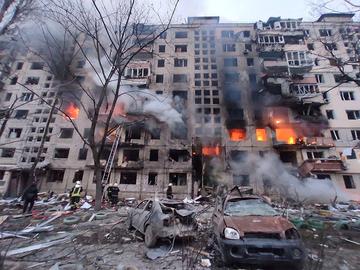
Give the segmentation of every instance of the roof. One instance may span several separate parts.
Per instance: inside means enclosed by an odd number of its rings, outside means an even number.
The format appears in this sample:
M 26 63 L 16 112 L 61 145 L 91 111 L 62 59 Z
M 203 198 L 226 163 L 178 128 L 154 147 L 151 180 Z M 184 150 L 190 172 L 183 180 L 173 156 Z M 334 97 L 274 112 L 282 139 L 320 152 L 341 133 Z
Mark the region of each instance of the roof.
M 326 14 L 322 14 L 317 21 L 317 22 L 321 22 L 322 21 L 326 18 L 342 17 L 345 18 L 351 18 L 356 14 L 352 13 L 324 13 Z
M 219 23 L 220 17 L 218 16 L 200 16 L 196 17 L 188 17 L 188 23 L 191 24 L 196 23 L 201 24 L 218 23 Z

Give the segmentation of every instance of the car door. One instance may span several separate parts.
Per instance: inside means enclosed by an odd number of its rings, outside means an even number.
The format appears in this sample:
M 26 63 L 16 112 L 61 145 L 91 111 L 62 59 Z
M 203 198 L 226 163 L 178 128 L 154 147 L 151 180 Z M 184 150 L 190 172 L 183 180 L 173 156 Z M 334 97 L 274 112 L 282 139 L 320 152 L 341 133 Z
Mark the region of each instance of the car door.
M 140 202 L 133 211 L 131 219 L 132 226 L 138 230 L 140 230 L 141 225 L 140 220 L 140 216 L 145 208 L 148 202 L 148 200 L 143 200 L 145 201 Z
M 145 232 L 145 226 L 150 218 L 152 211 L 153 205 L 153 201 L 151 200 L 149 200 L 146 205 L 144 209 L 141 212 L 139 216 L 139 225 L 140 223 L 139 231 L 143 233 Z
M 223 214 L 223 208 L 222 210 L 223 202 L 219 197 L 217 197 L 215 205 L 214 212 L 212 217 L 213 227 L 214 233 L 217 235 L 219 231 L 218 229 L 221 222 L 222 222 Z

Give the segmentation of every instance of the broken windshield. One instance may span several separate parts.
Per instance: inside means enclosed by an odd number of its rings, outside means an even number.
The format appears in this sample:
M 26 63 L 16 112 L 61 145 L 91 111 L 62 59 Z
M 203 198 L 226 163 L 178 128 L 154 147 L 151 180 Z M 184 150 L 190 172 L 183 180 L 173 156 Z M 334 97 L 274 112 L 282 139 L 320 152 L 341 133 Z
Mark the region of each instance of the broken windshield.
M 225 208 L 224 213 L 224 214 L 232 216 L 274 216 L 279 214 L 269 205 L 263 202 L 262 200 L 258 199 L 247 199 L 245 200 L 236 200 L 228 201 Z

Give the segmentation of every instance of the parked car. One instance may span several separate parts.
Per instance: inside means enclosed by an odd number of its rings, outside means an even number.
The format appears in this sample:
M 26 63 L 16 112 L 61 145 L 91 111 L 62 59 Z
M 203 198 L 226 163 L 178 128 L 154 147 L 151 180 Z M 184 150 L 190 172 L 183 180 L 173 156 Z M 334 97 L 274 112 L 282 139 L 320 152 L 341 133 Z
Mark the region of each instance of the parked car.
M 169 200 L 164 200 L 160 201 L 149 199 L 141 202 L 134 208 L 129 211 L 128 218 L 128 225 L 129 229 L 134 228 L 143 234 L 145 239 L 145 245 L 148 247 L 154 247 L 159 239 L 163 238 L 186 237 L 192 237 L 196 234 L 197 224 L 194 218 L 195 212 L 192 206 L 181 201 Z
M 271 266 L 282 267 L 283 265 L 287 269 L 302 269 L 306 255 L 305 248 L 298 232 L 292 223 L 282 216 L 268 203 L 266 199 L 259 196 L 242 193 L 240 188 L 236 186 L 223 197 L 218 197 L 216 201 L 213 217 L 213 232 L 215 248 L 217 252 L 224 264 L 251 265 L 265 267 Z

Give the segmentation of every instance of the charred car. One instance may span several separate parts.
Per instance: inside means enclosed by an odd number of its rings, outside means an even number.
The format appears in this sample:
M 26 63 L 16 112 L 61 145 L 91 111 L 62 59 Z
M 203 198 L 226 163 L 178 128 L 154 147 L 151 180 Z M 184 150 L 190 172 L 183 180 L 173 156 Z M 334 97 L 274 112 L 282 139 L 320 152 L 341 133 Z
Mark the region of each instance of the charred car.
M 265 267 L 286 267 L 286 269 L 302 269 L 306 253 L 300 236 L 293 224 L 279 214 L 264 198 L 255 195 L 242 193 L 239 187 L 235 187 L 223 197 L 217 197 L 215 208 L 213 216 L 214 240 L 215 248 L 217 252 L 224 264 L 251 265 Z
M 128 225 L 129 229 L 134 228 L 144 235 L 145 243 L 146 247 L 154 247 L 159 239 L 163 238 L 186 237 L 192 237 L 196 234 L 197 224 L 194 217 L 195 216 L 195 212 L 192 206 L 181 201 L 169 200 L 164 200 L 160 201 L 149 199 L 141 202 L 134 208 L 129 211 L 128 218 Z

